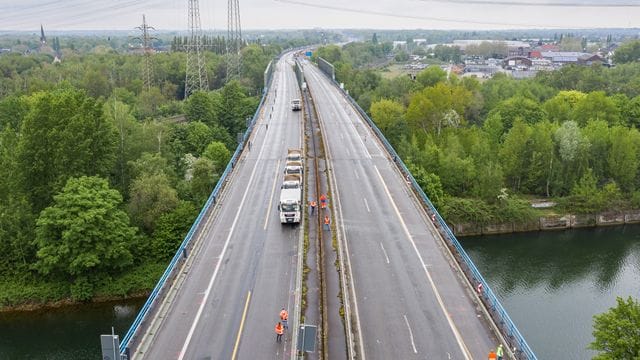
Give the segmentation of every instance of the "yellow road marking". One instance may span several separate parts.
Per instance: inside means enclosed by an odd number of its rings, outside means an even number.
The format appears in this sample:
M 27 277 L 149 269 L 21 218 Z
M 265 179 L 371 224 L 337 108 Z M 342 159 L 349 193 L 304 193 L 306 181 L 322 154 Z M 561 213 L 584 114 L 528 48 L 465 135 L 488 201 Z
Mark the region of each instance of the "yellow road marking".
M 247 297 L 243 313 L 241 320 L 240 327 L 238 331 L 237 337 L 231 359 L 234 360 L 236 359 L 237 352 L 239 345 L 247 312 L 251 296 L 251 291 L 249 291 Z

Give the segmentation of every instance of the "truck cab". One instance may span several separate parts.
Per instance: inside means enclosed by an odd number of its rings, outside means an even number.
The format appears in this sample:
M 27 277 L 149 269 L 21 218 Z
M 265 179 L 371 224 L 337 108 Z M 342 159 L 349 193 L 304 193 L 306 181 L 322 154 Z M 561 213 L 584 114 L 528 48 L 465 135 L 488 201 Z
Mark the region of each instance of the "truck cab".
M 291 101 L 291 105 L 292 111 L 297 111 L 301 110 L 301 100 L 299 99 L 292 99 Z

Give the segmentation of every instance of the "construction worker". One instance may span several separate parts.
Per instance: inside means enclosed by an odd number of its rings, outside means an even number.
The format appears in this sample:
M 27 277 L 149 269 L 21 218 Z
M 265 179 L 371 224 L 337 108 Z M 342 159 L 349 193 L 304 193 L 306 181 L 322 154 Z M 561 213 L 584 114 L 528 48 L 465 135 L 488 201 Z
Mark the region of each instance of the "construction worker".
M 310 206 L 311 213 L 313 216 L 316 207 L 317 205 L 316 201 L 314 200 L 312 200 L 309 202 Z
M 324 230 L 329 231 L 330 229 L 330 217 L 327 215 L 325 215 L 324 222 Z
M 326 208 L 327 199 L 326 195 L 323 194 L 321 195 L 319 201 L 320 199 L 321 208 L 324 209 Z
M 278 322 L 275 327 L 276 336 L 276 340 L 277 342 L 281 342 L 282 336 L 284 333 L 284 328 L 281 322 Z M 493 359 L 495 360 L 495 358 Z
M 499 345 L 496 352 L 497 358 L 497 360 L 503 360 L 503 346 L 504 345 L 500 344 Z
M 288 329 L 288 314 L 287 310 L 283 307 L 280 313 L 280 316 L 281 322 L 285 330 Z
M 489 353 L 488 358 L 488 360 L 497 360 L 496 354 L 492 349 Z

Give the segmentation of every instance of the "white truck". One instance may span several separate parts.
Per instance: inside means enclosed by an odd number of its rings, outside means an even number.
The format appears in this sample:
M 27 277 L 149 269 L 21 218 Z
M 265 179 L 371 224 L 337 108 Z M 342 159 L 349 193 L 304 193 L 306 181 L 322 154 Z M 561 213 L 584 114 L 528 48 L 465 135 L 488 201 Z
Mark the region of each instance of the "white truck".
M 281 190 L 280 201 L 278 207 L 280 214 L 280 220 L 282 224 L 291 223 L 298 223 L 301 221 L 301 217 L 302 203 L 301 205 L 302 191 L 301 174 L 290 174 L 285 175 Z
M 293 161 L 294 162 L 302 162 L 302 151 L 299 149 L 289 148 L 287 154 L 286 161 L 289 162 Z
M 292 111 L 297 111 L 301 110 L 301 100 L 299 99 L 292 99 L 291 101 L 291 105 Z
M 302 180 L 303 171 L 303 167 L 302 162 L 298 161 L 288 161 L 285 166 L 284 174 L 287 175 L 299 175 Z

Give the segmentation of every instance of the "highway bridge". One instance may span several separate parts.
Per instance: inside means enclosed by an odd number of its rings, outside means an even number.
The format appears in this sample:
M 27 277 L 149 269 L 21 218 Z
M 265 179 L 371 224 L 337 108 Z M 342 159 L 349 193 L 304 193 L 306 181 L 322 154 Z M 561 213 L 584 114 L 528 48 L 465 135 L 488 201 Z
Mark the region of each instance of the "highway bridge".
M 135 359 L 298 359 L 296 327 L 301 323 L 305 221 L 298 226 L 280 225 L 277 203 L 287 148 L 304 148 L 304 115 L 313 113 L 319 120 L 327 170 L 320 172 L 329 184 L 329 198 L 332 229 L 327 235 L 335 237 L 339 262 L 337 266 L 342 288 L 342 309 L 327 309 L 344 315 L 343 325 L 317 332 L 321 337 L 328 332 L 343 332 L 346 345 L 319 349 L 321 353 L 307 354 L 307 358 L 346 359 L 482 359 L 501 342 L 516 352 L 506 351 L 507 358 L 535 358 L 510 322 L 493 295 L 477 294 L 475 281 L 484 282 L 476 269 L 470 273 L 461 260 L 468 260 L 442 236 L 450 233 L 444 223 L 416 192 L 413 179 L 402 171 L 401 162 L 345 93 L 317 67 L 289 52 L 270 65 L 271 80 L 248 133 L 225 175 L 224 185 L 217 188 L 189 235 L 190 245 L 181 247 L 166 275 L 121 345 L 122 354 Z M 274 327 L 282 307 L 288 309 L 290 328 L 281 343 L 275 341 Z M 300 112 L 290 111 L 290 100 L 310 96 L 316 107 Z M 293 68 L 295 63 L 306 81 L 307 89 L 302 93 Z

